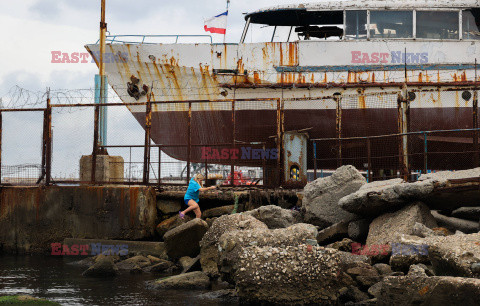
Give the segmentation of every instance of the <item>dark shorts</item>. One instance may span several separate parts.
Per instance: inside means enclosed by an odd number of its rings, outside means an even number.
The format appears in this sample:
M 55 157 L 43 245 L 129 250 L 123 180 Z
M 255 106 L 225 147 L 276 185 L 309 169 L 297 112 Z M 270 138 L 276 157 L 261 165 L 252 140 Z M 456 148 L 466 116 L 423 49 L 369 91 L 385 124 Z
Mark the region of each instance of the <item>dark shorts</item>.
M 184 202 L 186 206 L 188 206 L 188 202 L 193 199 L 184 199 Z

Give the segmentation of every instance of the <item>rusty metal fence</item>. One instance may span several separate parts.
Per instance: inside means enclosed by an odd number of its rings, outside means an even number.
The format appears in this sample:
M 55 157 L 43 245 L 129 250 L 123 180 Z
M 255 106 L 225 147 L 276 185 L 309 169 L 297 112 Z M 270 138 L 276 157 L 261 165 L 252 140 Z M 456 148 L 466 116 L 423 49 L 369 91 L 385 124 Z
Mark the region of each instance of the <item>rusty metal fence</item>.
M 312 140 L 313 178 L 323 177 L 342 165 L 353 165 L 364 173 L 369 181 L 402 178 L 406 180 L 414 180 L 424 173 L 446 170 L 459 170 L 480 167 L 479 154 L 478 93 L 475 88 L 453 88 L 449 89 L 427 88 L 419 90 L 403 90 L 396 93 L 386 93 L 345 97 L 337 97 L 336 126 L 335 136 Z M 357 121 L 345 130 L 345 121 Z M 364 109 L 370 109 L 371 119 Z M 357 104 L 364 104 L 358 108 Z
M 168 185 L 185 185 L 197 173 L 203 173 L 211 184 L 230 186 L 288 187 L 285 183 L 288 177 L 305 184 L 302 161 L 306 154 L 306 172 L 314 174 L 309 179 L 320 177 L 342 165 L 351 164 L 364 172 L 369 181 L 399 177 L 411 179 L 421 173 L 440 170 L 473 168 L 479 165 L 478 93 L 473 87 L 451 89 L 425 88 L 418 90 L 397 90 L 372 93 L 338 94 L 329 97 L 238 99 L 211 101 L 188 101 L 93 104 L 54 104 L 47 98 L 45 108 L 0 109 L 0 164 L 0 179 L 2 184 L 20 185 L 53 184 L 115 184 L 163 186 Z M 136 130 L 122 129 L 108 129 L 108 145 L 101 146 L 99 139 L 99 114 L 102 107 L 108 109 L 109 120 L 116 120 L 118 111 L 128 108 L 135 118 Z M 285 134 L 321 135 L 325 138 L 310 138 L 304 155 L 297 142 L 291 143 L 291 150 L 298 150 L 298 164 L 285 162 L 293 153 L 284 150 Z M 95 174 L 106 169 L 115 169 L 105 180 Z M 80 164 L 86 155 L 90 159 L 86 166 Z M 158 139 L 168 139 L 162 144 Z
M 38 123 L 33 131 L 25 131 L 26 139 L 15 144 L 7 143 L 0 144 L 0 180 L 2 184 L 18 185 L 55 184 L 114 184 L 162 186 L 167 185 L 185 185 L 197 172 L 206 176 L 208 184 L 218 184 L 226 186 L 278 186 L 280 162 L 263 156 L 260 151 L 277 147 L 280 106 L 278 99 L 265 99 L 261 101 L 244 100 L 163 102 L 149 101 L 145 103 L 73 104 L 53 104 L 47 99 L 45 108 L 0 109 L 0 140 L 8 132 L 18 139 L 22 131 L 9 117 L 14 113 L 20 117 L 36 115 L 34 122 Z M 101 106 L 107 108 L 109 114 L 125 107 L 143 107 L 141 115 L 134 114 L 138 127 L 137 131 L 130 136 L 123 131 L 108 130 L 109 145 L 101 145 L 99 141 L 99 114 Z M 261 105 L 258 118 L 268 119 L 262 129 L 256 129 L 246 124 L 251 115 L 247 110 Z M 24 158 L 20 152 L 32 142 L 38 146 L 32 153 L 33 160 Z M 166 118 L 176 123 L 166 121 L 157 114 L 169 112 L 176 109 L 175 117 Z M 207 104 L 216 108 L 217 114 L 208 114 L 201 116 Z M 173 127 L 165 130 L 152 129 L 152 122 Z M 153 138 L 170 137 L 168 144 L 154 143 Z M 114 168 L 105 180 L 97 173 Z M 206 138 L 199 135 L 198 128 L 209 132 Z M 219 114 L 226 120 L 220 122 L 213 117 Z M 88 157 L 86 168 L 81 166 L 84 157 Z M 6 160 L 1 160 L 1 155 L 10 157 Z M 11 156 L 18 158 L 13 163 Z

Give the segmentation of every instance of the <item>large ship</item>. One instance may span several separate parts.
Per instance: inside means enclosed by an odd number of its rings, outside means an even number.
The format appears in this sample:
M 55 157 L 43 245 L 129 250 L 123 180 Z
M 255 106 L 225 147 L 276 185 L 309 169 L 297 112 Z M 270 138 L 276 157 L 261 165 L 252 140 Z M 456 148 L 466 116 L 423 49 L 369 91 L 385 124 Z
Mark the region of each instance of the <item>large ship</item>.
M 116 61 L 107 61 L 106 68 L 109 84 L 125 103 L 147 102 L 147 93 L 151 92 L 153 100 L 169 102 L 153 105 L 152 131 L 151 136 L 154 143 L 166 145 L 185 145 L 188 141 L 188 121 L 189 105 L 185 101 L 208 101 L 204 103 L 193 103 L 191 111 L 191 143 L 215 146 L 233 143 L 233 136 L 238 143 L 266 142 L 277 134 L 277 102 L 273 99 L 280 99 L 285 107 L 285 131 L 307 129 L 311 138 L 339 137 L 336 119 L 338 100 L 342 101 L 342 137 L 381 135 L 398 133 L 397 112 L 397 97 L 406 84 L 410 91 L 420 91 L 410 96 L 410 131 L 472 128 L 472 91 L 447 91 L 451 89 L 475 86 L 476 60 L 480 54 L 480 1 L 474 0 L 453 1 L 449 0 L 428 1 L 422 0 L 389 1 L 383 0 L 351 0 L 289 5 L 266 8 L 246 14 L 243 34 L 238 44 L 198 43 L 146 43 L 145 37 L 139 42 L 128 42 L 129 36 L 111 36 L 106 51 L 115 55 Z M 129 109 L 141 125 L 145 124 L 145 105 L 128 105 Z M 178 160 L 187 160 L 187 149 L 168 147 L 164 151 Z M 254 28 L 258 31 L 268 31 L 268 41 L 258 43 L 250 42 Z M 197 162 L 202 162 L 201 151 L 195 150 L 190 157 Z M 98 54 L 99 44 L 85 46 L 93 54 Z M 242 102 L 235 103 L 235 127 L 232 120 L 232 98 Z M 250 164 L 260 163 L 254 160 Z

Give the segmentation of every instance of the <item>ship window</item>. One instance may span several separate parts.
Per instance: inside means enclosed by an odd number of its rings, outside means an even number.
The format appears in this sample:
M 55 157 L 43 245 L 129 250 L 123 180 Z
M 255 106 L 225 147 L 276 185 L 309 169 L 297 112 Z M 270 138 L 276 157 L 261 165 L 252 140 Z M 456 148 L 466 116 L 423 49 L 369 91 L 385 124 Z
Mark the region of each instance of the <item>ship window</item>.
M 346 39 L 367 39 L 367 11 L 346 11 Z
M 370 20 L 370 38 L 413 38 L 413 11 L 371 11 Z
M 459 12 L 429 11 L 417 11 L 417 38 L 434 39 L 459 39 Z
M 480 24 L 480 11 L 479 9 L 475 9 L 473 10 L 467 10 L 463 11 L 463 39 L 469 39 L 480 40 L 480 30 L 479 32 Z

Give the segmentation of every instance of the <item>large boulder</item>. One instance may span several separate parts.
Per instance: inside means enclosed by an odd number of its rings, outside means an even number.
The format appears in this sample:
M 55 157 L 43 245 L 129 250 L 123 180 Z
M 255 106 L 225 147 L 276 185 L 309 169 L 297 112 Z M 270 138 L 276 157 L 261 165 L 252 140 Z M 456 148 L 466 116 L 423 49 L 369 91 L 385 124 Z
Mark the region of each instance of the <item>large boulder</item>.
M 234 231 L 228 232 L 221 236 L 219 243 L 221 270 L 224 281 L 232 282 L 232 277 L 238 267 L 237 265 L 244 248 L 251 246 L 257 246 L 259 247 L 270 246 L 278 248 L 285 248 L 288 246 L 296 246 L 303 243 L 306 244 L 308 239 L 315 241 L 318 232 L 315 226 L 308 224 L 297 224 L 285 229 L 264 230 Z
M 197 272 L 192 272 L 169 277 L 155 281 L 151 286 L 155 289 L 208 289 L 210 286 L 210 280 L 208 276 L 204 273 L 200 271 L 195 271 Z
M 371 222 L 367 239 L 367 245 L 385 245 L 397 241 L 399 236 L 403 234 L 408 235 L 412 235 L 414 232 L 414 227 L 417 222 L 423 224 L 429 228 L 435 228 L 437 225 L 429 209 L 425 204 L 418 202 L 393 213 L 389 213 L 379 216 Z
M 424 238 L 425 244 L 429 245 L 428 252 L 429 258 L 433 266 L 436 275 L 444 275 L 465 277 L 476 278 L 480 278 L 480 271 L 475 269 L 475 264 L 480 263 L 480 233 L 474 234 L 459 234 L 443 237 L 440 236 Z
M 270 205 L 266 206 L 263 206 L 257 209 L 243 213 L 249 215 L 250 215 L 261 221 L 267 225 L 269 229 L 273 229 L 286 228 L 300 222 L 301 221 L 301 217 L 299 212 L 292 210 L 287 210 L 275 205 Z
M 219 259 L 220 257 L 218 249 L 218 242 L 221 236 L 226 232 L 244 230 L 251 230 L 255 229 L 260 230 L 266 230 L 269 228 L 264 223 L 249 215 L 241 214 L 236 214 L 232 215 L 223 216 L 215 220 L 210 228 L 200 242 L 201 250 L 200 254 L 201 256 L 200 263 L 204 272 L 212 278 L 220 276 L 218 269 Z
M 375 295 L 378 299 L 378 305 L 477 305 L 480 294 L 480 280 L 476 279 L 448 277 L 428 277 L 417 274 L 409 274 L 408 276 L 394 277 L 387 277 L 380 283 L 380 287 Z
M 464 206 L 474 206 L 480 198 L 478 193 L 475 189 L 469 193 L 462 193 L 461 198 L 456 191 L 448 193 L 445 188 L 452 187 L 451 180 L 466 179 L 480 176 L 480 168 L 475 169 L 460 171 L 444 171 L 422 175 L 417 182 L 411 183 L 407 183 L 400 179 L 396 179 L 385 181 L 380 181 L 367 184 L 363 186 L 356 192 L 341 199 L 339 204 L 344 210 L 361 215 L 374 217 L 390 211 L 399 209 L 413 201 L 424 201 L 429 207 L 439 209 L 454 209 Z
M 199 243 L 208 229 L 208 226 L 206 222 L 197 218 L 171 230 L 164 235 L 165 245 L 167 254 L 170 258 L 177 259 L 184 256 L 195 257 L 200 253 L 200 247 Z
M 252 303 L 293 304 L 319 304 L 324 305 L 335 304 L 340 301 L 347 302 L 340 296 L 345 297 L 344 288 L 350 288 L 356 286 L 356 282 L 351 276 L 347 274 L 342 253 L 336 250 L 306 245 L 297 245 L 283 248 L 274 246 L 250 246 L 242 249 L 238 261 L 238 269 L 234 276 L 237 292 L 241 298 Z M 350 254 L 344 258 L 352 256 L 359 258 L 363 257 Z
M 302 209 L 304 213 L 305 222 L 310 223 L 325 228 L 340 222 L 350 221 L 356 218 L 355 215 L 339 208 L 338 204 L 340 199 L 359 190 L 360 187 L 366 184 L 366 180 L 360 172 L 352 166 L 343 166 L 336 170 L 331 177 L 318 179 L 308 184 L 304 190 L 303 205 Z

